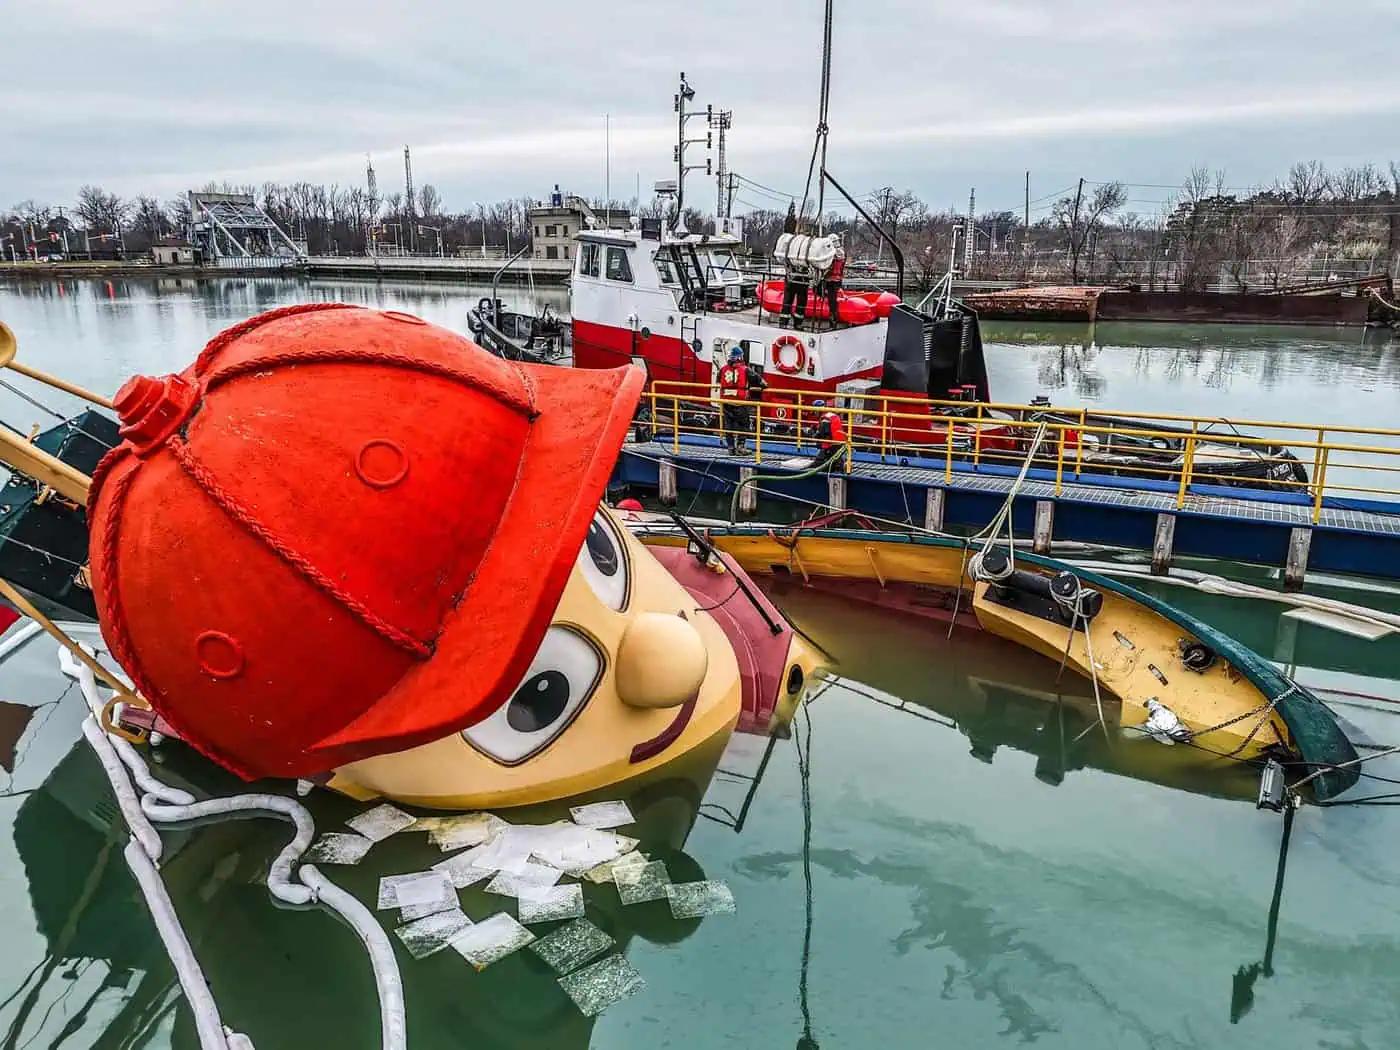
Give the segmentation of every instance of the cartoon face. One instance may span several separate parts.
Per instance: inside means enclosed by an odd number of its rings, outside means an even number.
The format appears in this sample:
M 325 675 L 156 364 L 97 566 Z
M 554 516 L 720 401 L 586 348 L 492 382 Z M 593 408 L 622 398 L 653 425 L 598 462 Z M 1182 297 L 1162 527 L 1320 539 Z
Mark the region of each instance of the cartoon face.
M 556 611 L 530 665 L 508 701 L 483 720 L 461 732 L 410 750 L 359 761 L 338 769 L 329 786 L 356 795 L 382 795 L 427 806 L 452 808 L 525 804 L 581 794 L 638 777 L 730 732 L 738 716 L 741 686 L 736 658 L 723 632 L 705 610 L 605 508 L 593 518 Z

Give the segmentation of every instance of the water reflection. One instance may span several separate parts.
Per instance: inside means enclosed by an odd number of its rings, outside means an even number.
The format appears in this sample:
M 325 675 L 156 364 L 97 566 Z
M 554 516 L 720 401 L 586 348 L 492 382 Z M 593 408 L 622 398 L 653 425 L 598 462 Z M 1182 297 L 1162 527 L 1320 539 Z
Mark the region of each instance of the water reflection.
M 991 321 L 983 327 L 994 398 L 1020 402 L 1044 393 L 1058 404 L 1090 403 L 1117 410 L 1189 413 L 1259 419 L 1379 426 L 1391 426 L 1400 385 L 1400 334 L 1380 329 L 1303 328 L 1284 326 L 1136 324 L 1121 322 L 1029 325 Z M 1345 389 L 1347 398 L 1317 395 Z
M 104 776 L 83 741 L 72 745 L 21 802 L 13 819 L 13 837 L 41 946 L 37 962 L 4 994 L 2 1048 L 36 1045 L 196 1046 L 192 1019 L 121 853 L 128 837 Z M 323 911 L 279 907 L 263 886 L 268 864 L 289 834 L 279 821 L 205 822 L 166 833 L 162 870 L 179 914 L 227 1022 L 250 1035 L 257 1046 L 370 1046 L 378 1029 L 377 1002 L 368 965 L 351 935 Z M 596 1020 L 584 1017 L 561 989 L 552 970 L 530 951 L 521 951 L 477 974 L 451 949 L 419 962 L 400 951 L 413 1047 L 589 1047 Z M 629 797 L 642 850 L 665 864 L 673 882 L 704 881 L 707 872 L 684 847 L 717 757 L 713 752 L 685 768 L 671 767 Z M 688 939 L 705 920 L 673 918 L 665 901 L 623 907 L 611 886 L 586 885 L 587 918 L 611 936 L 621 954 L 636 944 L 673 945 Z M 341 886 L 372 903 L 382 874 L 421 870 L 443 857 L 422 835 L 403 834 L 378 845 L 358 867 L 327 869 Z M 200 794 L 232 794 L 244 787 L 176 745 L 159 751 L 161 779 Z M 309 800 L 320 828 L 332 828 L 360 807 L 321 792 Z M 480 919 L 509 903 L 477 886 L 461 892 L 463 910 Z M 557 819 L 558 807 L 511 813 L 519 823 Z

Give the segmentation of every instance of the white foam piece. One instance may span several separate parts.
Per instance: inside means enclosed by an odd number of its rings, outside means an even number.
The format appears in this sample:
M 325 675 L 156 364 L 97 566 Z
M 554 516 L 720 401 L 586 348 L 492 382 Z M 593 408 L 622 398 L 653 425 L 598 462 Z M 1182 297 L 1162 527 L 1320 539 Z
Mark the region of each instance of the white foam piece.
M 388 804 L 381 804 L 345 822 L 345 824 L 372 842 L 379 842 L 411 826 L 416 822 L 416 818 Z
M 457 907 L 424 917 L 398 927 L 395 932 L 414 959 L 426 958 L 447 947 L 454 938 L 473 924 L 471 919 Z
M 456 901 L 455 890 L 449 877 L 441 871 L 428 871 L 385 876 L 380 879 L 378 890 L 377 907 L 383 909 L 419 906 L 428 902 L 449 900 L 452 904 Z
M 625 801 L 605 801 L 571 808 L 570 813 L 575 823 L 584 827 L 606 829 L 634 824 L 635 819 Z
M 659 861 L 652 861 L 640 866 L 635 866 L 621 870 L 614 870 L 614 879 L 622 904 L 628 905 L 663 899 L 667 896 L 667 888 L 670 883 L 670 877 L 663 863 Z
M 540 891 L 550 888 L 556 885 L 562 873 L 557 869 L 530 861 L 521 872 L 500 871 L 485 888 L 487 892 L 522 899 L 527 896 L 538 896 Z
M 665 889 L 666 896 L 669 901 L 673 917 L 680 919 L 735 913 L 736 909 L 735 899 L 728 885 L 719 881 L 699 881 L 687 883 L 667 885 Z
M 518 915 L 521 923 L 532 923 L 582 917 L 584 913 L 584 899 L 581 886 L 576 883 L 543 888 L 540 892 L 520 896 L 518 900 Z
M 468 855 L 473 851 L 459 854 L 433 865 L 432 870 L 440 871 L 447 875 L 456 889 L 464 889 L 496 874 L 490 869 L 475 866 Z
M 585 1016 L 592 1017 L 643 989 L 646 983 L 640 973 L 621 955 L 613 955 L 559 979 L 560 985 Z
M 352 865 L 362 860 L 374 843 L 361 835 L 330 832 L 320 836 L 303 855 L 302 860 L 309 863 Z
M 507 913 L 501 912 L 493 915 L 464 930 L 451 942 L 451 946 L 479 971 L 530 943 L 535 939 L 533 934 Z

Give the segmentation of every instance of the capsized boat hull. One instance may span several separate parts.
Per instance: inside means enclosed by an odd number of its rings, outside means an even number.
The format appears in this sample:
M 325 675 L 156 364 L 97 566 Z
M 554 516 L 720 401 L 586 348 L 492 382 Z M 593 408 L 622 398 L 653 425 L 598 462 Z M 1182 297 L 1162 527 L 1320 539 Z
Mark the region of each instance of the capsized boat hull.
M 833 529 L 772 529 L 733 525 L 710 531 L 711 541 L 757 578 L 783 576 L 945 619 L 956 613 L 963 624 L 970 609 L 978 627 L 1068 666 L 1088 678 L 1091 646 L 1100 688 L 1117 699 L 1122 726 L 1140 726 L 1148 719 L 1147 700 L 1152 697 L 1168 707 L 1197 735 L 1192 742 L 1204 751 L 1246 760 L 1271 752 L 1287 754 L 1310 770 L 1355 760 L 1356 753 L 1327 708 L 1315 697 L 1282 675 L 1267 661 L 1215 628 L 1123 583 L 1046 557 L 1016 552 L 1017 567 L 1044 577 L 1067 571 L 1104 596 L 1103 608 L 1084 632 L 997 602 L 985 583 L 972 581 L 965 566 L 972 552 L 958 539 L 899 533 Z M 1357 781 L 1355 769 L 1330 770 L 1311 782 L 1319 798 L 1335 796 Z M 1200 643 L 1216 656 L 1210 666 L 1199 672 L 1184 666 L 1182 643 Z M 654 534 L 648 543 L 675 544 L 676 538 Z

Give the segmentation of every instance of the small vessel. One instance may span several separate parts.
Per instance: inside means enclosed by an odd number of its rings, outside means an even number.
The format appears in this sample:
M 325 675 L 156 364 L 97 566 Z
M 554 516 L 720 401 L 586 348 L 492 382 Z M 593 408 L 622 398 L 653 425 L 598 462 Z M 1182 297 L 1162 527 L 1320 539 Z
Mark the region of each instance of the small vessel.
M 1321 771 L 1311 783 L 1319 798 L 1330 798 L 1355 784 L 1357 754 L 1326 705 L 1261 657 L 1209 625 L 1118 580 L 994 543 L 975 551 L 965 541 L 937 536 L 834 527 L 821 522 L 793 527 L 719 526 L 707 530 L 706 539 L 781 599 L 781 588 L 797 585 L 981 631 L 1025 647 L 1092 682 L 1102 724 L 1146 740 L 1184 744 L 1209 761 L 1254 763 L 1272 757 L 1302 776 Z M 662 546 L 689 542 L 666 529 L 641 525 L 647 544 Z

